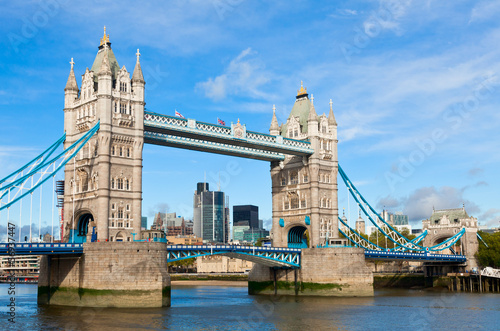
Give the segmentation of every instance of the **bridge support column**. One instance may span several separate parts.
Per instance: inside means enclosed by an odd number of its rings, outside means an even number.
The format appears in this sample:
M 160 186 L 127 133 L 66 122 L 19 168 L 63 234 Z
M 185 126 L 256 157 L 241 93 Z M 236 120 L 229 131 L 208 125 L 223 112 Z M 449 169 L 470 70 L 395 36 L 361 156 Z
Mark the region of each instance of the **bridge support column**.
M 261 265 L 255 264 L 249 275 L 248 294 L 289 295 L 318 296 L 373 296 L 373 275 L 371 271 L 366 265 L 363 248 L 311 248 L 302 250 L 301 259 L 301 269 L 275 269 Z
M 170 277 L 167 271 L 166 243 L 115 242 L 84 243 L 84 252 L 81 256 L 71 255 L 64 255 L 44 256 L 41 261 L 38 288 L 38 302 L 42 304 L 91 307 L 155 307 L 170 306 Z

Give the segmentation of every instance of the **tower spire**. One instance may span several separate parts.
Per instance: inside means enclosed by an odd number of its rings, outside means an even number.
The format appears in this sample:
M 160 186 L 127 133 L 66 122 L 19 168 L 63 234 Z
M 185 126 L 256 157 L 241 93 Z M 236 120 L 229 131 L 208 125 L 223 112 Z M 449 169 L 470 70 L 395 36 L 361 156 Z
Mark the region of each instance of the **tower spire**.
M 106 26 L 104 26 L 104 32 L 103 36 L 100 40 L 100 46 L 106 45 L 110 42 L 109 39 L 109 35 L 110 34 L 106 35 Z
M 69 62 L 71 65 L 70 73 L 68 78 L 67 83 L 65 87 L 65 91 L 69 91 L 70 90 L 74 91 L 78 91 L 78 87 L 74 71 L 74 62 L 72 57 L 70 62 Z
M 333 103 L 331 98 L 330 100 L 330 108 L 328 117 L 328 121 L 329 125 L 336 126 L 337 124 L 333 111 Z
M 140 53 L 138 48 L 136 53 L 137 59 L 136 64 L 135 66 L 132 77 L 132 82 L 145 82 L 144 79 L 140 63 Z
M 276 108 L 274 104 L 273 107 L 273 114 L 271 123 L 270 130 L 269 129 L 271 135 L 278 135 L 279 133 L 279 127 L 277 118 L 275 112 Z

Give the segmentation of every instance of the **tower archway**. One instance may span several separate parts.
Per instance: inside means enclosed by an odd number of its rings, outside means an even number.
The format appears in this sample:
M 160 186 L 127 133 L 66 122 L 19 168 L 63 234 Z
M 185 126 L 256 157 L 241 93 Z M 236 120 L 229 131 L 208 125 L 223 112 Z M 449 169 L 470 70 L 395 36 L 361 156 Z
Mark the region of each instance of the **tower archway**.
M 79 243 L 83 243 L 86 242 L 86 238 L 88 231 L 88 226 L 94 219 L 93 215 L 89 212 L 86 212 L 79 217 L 78 220 L 77 228 L 75 232 L 75 237 L 74 241 Z
M 288 233 L 288 247 L 291 248 L 308 248 L 308 231 L 306 227 L 302 226 L 295 226 L 291 228 L 290 229 Z

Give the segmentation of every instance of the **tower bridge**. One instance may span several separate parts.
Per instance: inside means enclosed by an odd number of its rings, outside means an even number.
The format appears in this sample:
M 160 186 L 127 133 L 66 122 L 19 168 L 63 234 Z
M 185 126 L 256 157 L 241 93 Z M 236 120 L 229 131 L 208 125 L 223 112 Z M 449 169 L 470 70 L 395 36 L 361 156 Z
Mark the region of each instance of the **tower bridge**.
M 337 125 L 331 100 L 326 114 L 317 115 L 313 97 L 301 83 L 288 119 L 279 126 L 274 109 L 268 134 L 250 131 L 239 121 L 229 127 L 145 111 L 145 81 L 142 73 L 139 49 L 136 54 L 136 63 L 131 77 L 125 66 L 120 67 L 111 47 L 109 36 L 104 33 L 91 69 L 86 69 L 79 88 L 75 75 L 73 58 L 64 92 L 64 136 L 46 151 L 18 171 L 0 181 L 0 211 L 7 210 L 23 197 L 37 189 L 60 169 L 64 168 L 63 231 L 63 244 L 0 244 L 0 254 L 8 254 L 13 247 L 24 254 L 43 254 L 38 300 L 44 303 L 75 305 L 148 306 L 170 305 L 170 279 L 165 267 L 168 262 L 205 255 L 221 254 L 257 262 L 249 276 L 249 293 L 305 295 L 373 295 L 373 276 L 364 259 L 408 260 L 464 263 L 466 257 L 458 254 L 445 255 L 440 252 L 451 247 L 463 236 L 463 229 L 444 240 L 425 246 L 419 245 L 426 235 L 411 241 L 383 221 L 357 190 L 338 163 L 337 144 Z M 228 246 L 172 246 L 160 243 L 133 242 L 134 235 L 141 232 L 142 198 L 142 151 L 145 143 L 248 158 L 270 162 L 272 190 L 272 248 Z M 338 179 L 339 175 L 365 215 L 395 246 L 389 251 L 371 243 L 338 217 Z M 54 150 L 62 144 L 65 152 L 53 156 Z M 91 299 L 92 295 L 99 295 L 99 303 Z M 285 283 L 284 289 L 278 290 L 277 283 Z M 40 180 L 33 181 L 34 176 L 40 176 Z

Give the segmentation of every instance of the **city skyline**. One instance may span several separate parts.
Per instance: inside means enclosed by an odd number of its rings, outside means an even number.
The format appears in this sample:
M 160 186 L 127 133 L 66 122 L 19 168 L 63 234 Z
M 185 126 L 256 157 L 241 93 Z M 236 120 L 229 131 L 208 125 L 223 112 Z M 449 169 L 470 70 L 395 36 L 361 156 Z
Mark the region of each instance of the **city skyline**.
M 20 167 L 62 135 L 64 91 L 72 57 L 79 86 L 86 67 L 92 67 L 104 24 L 119 64 L 132 71 L 139 47 L 146 86 L 146 110 L 169 115 L 178 112 L 187 118 L 213 123 L 221 119 L 228 125 L 239 120 L 250 130 L 267 133 L 271 122 L 273 103 L 280 124 L 287 119 L 301 81 L 314 98 L 317 114 L 328 113 L 331 98 L 339 132 L 339 163 L 364 196 L 377 210 L 404 211 L 413 226 L 431 215 L 433 209 L 458 208 L 462 205 L 484 225 L 498 227 L 500 208 L 495 198 L 500 180 L 495 172 L 500 162 L 498 131 L 499 52 L 494 47 L 500 36 L 495 14 L 500 12 L 500 4 L 466 1 L 460 4 L 376 1 L 361 5 L 350 0 L 335 4 L 297 1 L 262 5 L 244 1 L 224 3 L 222 7 L 206 2 L 146 5 L 138 9 L 124 1 L 119 7 L 108 1 L 90 6 L 55 0 L 40 4 L 7 3 L 2 5 L 2 36 L 0 102 L 0 122 L 7 123 L 0 134 L 0 178 Z M 231 197 L 230 205 L 257 204 L 267 229 L 271 215 L 271 187 L 269 164 L 265 162 L 150 145 L 144 146 L 143 215 L 151 219 L 155 210 L 168 206 L 167 210 L 192 219 L 192 195 L 196 184 L 205 178 L 213 189 L 220 180 L 222 190 Z M 344 185 L 339 182 L 339 211 L 346 207 L 353 225 L 358 212 L 353 200 L 348 204 Z M 108 16 L 108 11 L 116 11 L 118 15 Z

